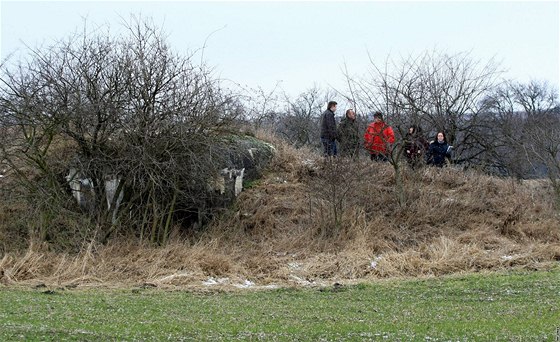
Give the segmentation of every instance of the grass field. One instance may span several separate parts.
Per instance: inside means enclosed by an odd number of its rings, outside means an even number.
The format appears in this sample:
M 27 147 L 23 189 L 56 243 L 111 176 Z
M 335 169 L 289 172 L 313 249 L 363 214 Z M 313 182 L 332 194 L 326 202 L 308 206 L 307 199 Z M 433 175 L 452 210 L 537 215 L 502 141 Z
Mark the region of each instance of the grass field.
M 0 340 L 195 340 L 379 340 L 426 341 L 443 340 L 557 341 L 560 322 L 560 267 L 550 271 L 520 272 L 466 275 L 424 280 L 391 280 L 368 284 L 309 289 L 282 289 L 262 291 L 199 292 L 163 291 L 156 289 L 89 289 L 85 290 L 0 288 Z

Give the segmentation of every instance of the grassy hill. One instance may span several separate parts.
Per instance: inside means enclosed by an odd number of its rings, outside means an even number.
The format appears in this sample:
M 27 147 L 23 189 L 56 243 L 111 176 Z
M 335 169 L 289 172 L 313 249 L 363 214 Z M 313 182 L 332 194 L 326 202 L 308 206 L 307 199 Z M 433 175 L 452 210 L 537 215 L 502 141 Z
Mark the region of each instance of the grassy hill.
M 0 260 L 0 281 L 5 284 L 42 284 L 62 286 L 116 286 L 201 287 L 222 288 L 235 287 L 317 286 L 392 277 L 417 277 L 513 268 L 534 269 L 549 268 L 560 260 L 560 215 L 553 205 L 552 194 L 546 183 L 538 181 L 520 182 L 452 168 L 426 168 L 415 171 L 404 168 L 404 205 L 400 205 L 396 193 L 394 172 L 390 164 L 374 163 L 368 159 L 324 161 L 320 156 L 304 149 L 296 150 L 278 141 L 272 141 L 278 151 L 263 179 L 247 185 L 233 207 L 225 210 L 203 232 L 182 234 L 178 228 L 172 241 L 164 247 L 157 247 L 125 237 L 116 237 L 104 246 L 84 241 L 82 250 L 76 254 L 53 252 L 41 245 L 32 244 L 23 251 L 4 252 Z M 1 217 L 12 220 L 22 208 L 4 203 Z M 15 239 L 16 232 L 3 230 L 0 223 L 0 239 Z

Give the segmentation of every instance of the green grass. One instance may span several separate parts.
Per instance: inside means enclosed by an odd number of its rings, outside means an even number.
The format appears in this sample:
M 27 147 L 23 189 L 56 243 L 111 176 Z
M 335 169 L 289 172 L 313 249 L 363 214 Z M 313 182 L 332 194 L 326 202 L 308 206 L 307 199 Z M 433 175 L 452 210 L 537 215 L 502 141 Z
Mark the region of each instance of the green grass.
M 262 183 L 262 181 L 261 179 L 257 179 L 255 180 L 245 181 L 244 179 L 243 184 L 243 189 L 249 189 L 258 186 Z
M 0 341 L 19 340 L 88 340 L 213 340 L 337 340 L 371 340 L 432 341 L 436 340 L 471 341 L 555 341 L 560 322 L 560 268 L 551 271 L 517 272 L 487 275 L 474 275 L 425 280 L 388 281 L 337 288 L 313 289 L 287 289 L 263 291 L 197 293 L 148 289 L 110 290 L 56 290 L 52 291 L 5 288 L 0 290 Z

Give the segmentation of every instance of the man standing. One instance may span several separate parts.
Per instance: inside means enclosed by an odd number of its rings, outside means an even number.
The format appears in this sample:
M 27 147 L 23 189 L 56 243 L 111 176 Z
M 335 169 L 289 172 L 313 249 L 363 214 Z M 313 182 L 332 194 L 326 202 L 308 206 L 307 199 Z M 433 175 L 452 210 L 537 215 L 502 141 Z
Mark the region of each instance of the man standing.
M 392 145 L 395 141 L 393 129 L 384 122 L 382 113 L 377 111 L 374 115 L 374 122 L 367 127 L 364 137 L 365 142 L 364 144 L 365 148 L 369 151 L 371 160 L 380 161 L 388 161 L 388 157 L 392 150 Z
M 324 156 L 337 156 L 337 148 L 336 144 L 337 134 L 336 122 L 335 120 L 334 113 L 337 107 L 337 102 L 333 101 L 329 101 L 327 106 L 327 110 L 322 114 L 321 121 L 321 140 L 323 145 L 324 151 Z
M 360 137 L 356 120 L 356 115 L 353 109 L 348 109 L 346 112 L 346 116 L 341 121 L 338 127 L 338 139 L 340 146 L 340 154 L 345 157 L 355 158 L 358 156 L 360 144 Z

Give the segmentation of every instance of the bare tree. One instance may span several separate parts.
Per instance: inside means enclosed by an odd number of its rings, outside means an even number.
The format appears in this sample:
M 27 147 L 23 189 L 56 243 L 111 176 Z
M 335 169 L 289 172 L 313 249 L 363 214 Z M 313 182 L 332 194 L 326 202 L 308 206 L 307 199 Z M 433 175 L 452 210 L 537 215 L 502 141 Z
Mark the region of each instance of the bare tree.
M 560 106 L 556 106 L 555 111 L 541 116 L 538 121 L 529 123 L 526 129 L 527 137 L 531 137 L 523 147 L 526 152 L 531 164 L 535 167 L 539 164 L 544 165 L 546 169 L 546 173 L 555 193 L 558 207 L 560 208 Z
M 445 131 L 450 144 L 454 145 L 456 152 L 454 158 L 456 162 L 465 163 L 475 160 L 479 152 L 474 148 L 478 143 L 477 128 L 479 124 L 480 102 L 489 91 L 493 89 L 500 72 L 493 61 L 484 64 L 472 58 L 469 53 L 448 54 L 433 52 L 426 52 L 418 56 L 413 56 L 398 60 L 387 58 L 383 65 L 377 65 L 370 56 L 370 68 L 364 76 L 358 77 L 352 76 L 346 71 L 351 98 L 355 100 L 364 111 L 371 113 L 381 110 L 386 116 L 387 120 L 396 131 L 397 142 L 392 148 L 389 160 L 395 171 L 397 182 L 396 193 L 402 206 L 406 200 L 403 190 L 401 163 L 403 152 L 401 143 L 410 124 L 424 126 L 428 134 L 434 134 L 438 131 Z
M 266 90 L 261 87 L 257 87 L 256 89 L 243 89 L 244 96 L 245 120 L 249 121 L 251 127 L 256 130 L 263 128 L 268 129 L 275 126 L 279 116 L 283 109 L 280 91 L 280 85 L 278 82 L 273 89 L 269 91 Z
M 236 119 L 243 111 L 237 96 L 222 88 L 206 66 L 193 64 L 193 56 L 184 57 L 173 53 L 165 41 L 163 32 L 148 20 L 134 17 L 123 36 L 112 37 L 109 32 L 85 32 L 57 42 L 51 47 L 33 49 L 29 60 L 1 70 L 0 106 L 2 114 L 2 126 L 10 129 L 10 138 L 3 140 L 1 146 L 3 157 L 39 202 L 53 210 L 53 206 L 73 210 L 68 201 L 68 188 L 65 178 L 86 182 L 91 190 L 78 190 L 90 196 L 87 210 L 94 223 L 96 235 L 103 241 L 118 228 L 126 225 L 142 236 L 148 235 L 153 242 L 165 242 L 173 221 L 183 216 L 200 215 L 200 209 L 213 200 L 207 186 L 229 156 L 224 151 L 224 133 L 231 133 Z M 125 189 L 129 189 L 126 204 L 116 213 L 117 205 Z M 79 171 L 68 173 L 69 167 Z
M 485 99 L 485 113 L 488 123 L 488 127 L 492 127 L 492 131 L 487 134 L 488 145 L 493 148 L 488 149 L 489 157 L 497 165 L 502 167 L 505 174 L 512 175 L 520 179 L 547 176 L 560 202 L 560 184 L 558 180 L 560 176 L 560 107 L 557 90 L 547 82 L 534 80 L 527 83 L 509 81 L 500 86 Z
M 307 90 L 298 95 L 294 100 L 285 95 L 284 100 L 287 109 L 279 119 L 278 123 L 277 132 L 295 147 L 312 146 L 320 148 L 320 130 L 319 132 L 320 117 L 326 105 L 334 96 L 333 92 L 322 89 L 315 85 Z
M 513 96 L 513 100 L 522 107 L 528 117 L 538 119 L 542 116 L 546 116 L 555 112 L 558 105 L 558 91 L 546 81 L 533 80 L 527 83 L 509 82 L 509 87 Z
M 401 124 L 421 124 L 427 127 L 427 132 L 432 134 L 442 130 L 446 132 L 449 142 L 455 146 L 456 152 L 455 158 L 459 162 L 466 162 L 475 157 L 468 148 L 476 138 L 472 136 L 477 123 L 480 110 L 480 102 L 496 83 L 500 72 L 496 64 L 492 61 L 484 64 L 472 58 L 469 53 L 460 53 L 453 55 L 427 52 L 419 56 L 398 60 L 387 59 L 383 66 L 377 66 L 370 57 L 371 67 L 368 75 L 354 81 L 354 88 L 358 93 L 357 97 L 366 107 L 387 113 L 388 119 L 397 125 L 400 135 L 404 133 L 401 128 Z
M 487 96 L 484 101 L 484 115 L 487 120 L 487 125 L 492 128 L 493 134 L 486 139 L 495 141 L 497 146 L 510 146 L 519 149 L 522 145 L 539 138 L 528 136 L 527 131 L 527 127 L 538 125 L 542 122 L 546 122 L 550 117 L 554 117 L 558 104 L 558 96 L 553 88 L 546 82 L 532 81 L 526 84 L 510 81 L 506 81 Z M 529 176 L 530 171 L 527 170 L 522 171 L 518 177 Z M 493 157 L 499 159 L 501 156 L 497 154 Z M 511 154 L 511 150 L 504 154 Z
M 295 97 L 291 97 L 280 89 L 278 85 L 272 90 L 268 92 L 261 88 L 251 91 L 244 90 L 243 104 L 246 109 L 245 118 L 254 129 L 266 129 L 276 134 L 297 148 L 305 146 L 313 146 L 320 149 L 319 124 L 320 116 L 327 102 L 336 96 L 335 91 L 320 88 L 316 85 L 299 94 Z

